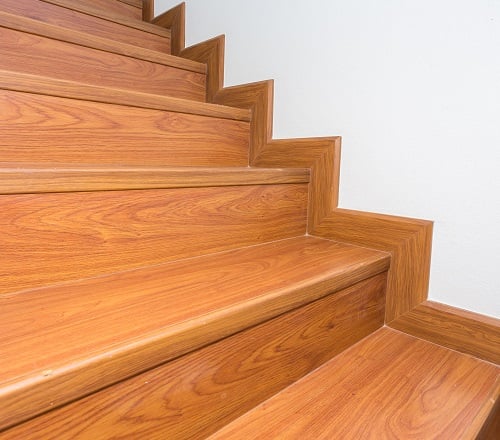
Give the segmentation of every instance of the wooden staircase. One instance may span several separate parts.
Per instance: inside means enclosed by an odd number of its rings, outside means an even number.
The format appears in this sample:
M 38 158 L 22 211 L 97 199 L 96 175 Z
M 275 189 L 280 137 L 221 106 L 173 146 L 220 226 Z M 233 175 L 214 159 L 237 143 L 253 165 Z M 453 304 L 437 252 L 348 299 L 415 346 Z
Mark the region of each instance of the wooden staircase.
M 219 37 L 189 48 L 184 48 L 184 4 L 153 19 L 151 0 L 2 0 L 0 7 L 0 232 L 2 261 L 0 275 L 0 439 L 199 439 L 203 438 L 336 439 L 447 439 L 498 438 L 498 396 L 500 392 L 500 328 L 498 321 L 426 302 L 432 225 L 427 221 L 337 209 L 340 137 L 272 140 L 272 81 L 223 88 L 224 37 Z

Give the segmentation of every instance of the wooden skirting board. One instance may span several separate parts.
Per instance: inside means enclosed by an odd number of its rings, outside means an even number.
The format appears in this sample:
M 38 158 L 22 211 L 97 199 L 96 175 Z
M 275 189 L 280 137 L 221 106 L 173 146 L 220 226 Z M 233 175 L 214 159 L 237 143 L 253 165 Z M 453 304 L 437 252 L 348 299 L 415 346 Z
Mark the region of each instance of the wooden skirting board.
M 273 81 L 269 81 L 224 88 L 224 37 L 220 36 L 184 49 L 184 5 L 180 5 L 165 14 L 172 29 L 172 38 L 180 42 L 179 55 L 189 59 L 207 64 L 207 101 L 252 110 L 250 158 L 251 165 L 269 167 L 307 167 L 311 169 L 311 174 L 308 230 L 310 234 L 335 240 L 383 250 L 391 253 L 392 259 L 388 279 L 386 311 L 386 322 L 393 326 L 466 353 L 497 363 L 500 355 L 500 344 L 496 344 L 499 326 L 499 320 L 490 321 L 478 315 L 466 315 L 452 308 L 448 308 L 445 314 L 434 305 L 427 303 L 433 225 L 431 221 L 357 211 L 338 208 L 339 173 L 340 167 L 340 137 L 323 138 L 290 139 L 272 140 Z M 448 324 L 461 329 L 445 338 L 437 336 Z M 416 330 L 420 322 L 423 329 Z

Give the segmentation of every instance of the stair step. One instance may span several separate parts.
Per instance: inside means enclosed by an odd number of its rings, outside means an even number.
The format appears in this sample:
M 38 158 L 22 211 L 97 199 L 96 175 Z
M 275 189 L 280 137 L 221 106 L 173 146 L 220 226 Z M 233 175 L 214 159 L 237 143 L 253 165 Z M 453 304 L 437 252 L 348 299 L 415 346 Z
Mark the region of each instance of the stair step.
M 83 0 L 82 3 L 96 9 L 100 9 L 104 11 L 109 11 L 133 19 L 142 20 L 142 0 Z
M 0 8 L 3 12 L 22 16 L 57 26 L 129 44 L 164 53 L 170 53 L 170 30 L 140 20 L 125 18 L 112 12 L 100 10 L 87 5 L 79 0 L 2 0 Z
M 248 166 L 248 159 L 250 111 L 204 103 L 89 85 L 32 75 L 0 70 L 0 96 L 2 100 L 0 154 L 2 162 L 85 163 L 144 165 L 155 166 Z
M 206 65 L 174 56 L 81 32 L 0 11 L 0 45 L 2 52 L 0 63 L 1 69 L 39 75 L 92 84 L 171 96 L 203 102 L 206 96 Z
M 83 280 L 67 284 L 1 296 L 0 343 L 0 357 L 5 361 L 0 372 L 0 429 L 48 410 L 228 336 L 386 271 L 389 263 L 389 254 L 306 236 L 280 241 Z
M 310 170 L 298 168 L 292 169 L 280 169 L 237 167 L 147 167 L 118 165 L 112 166 L 51 164 L 47 165 L 32 163 L 4 164 L 0 162 L 0 194 L 29 194 L 40 193 L 73 192 L 150 189 L 185 188 L 226 186 L 237 186 L 309 183 Z
M 15 291 L 49 285 L 119 271 L 246 246 L 303 235 L 306 227 L 308 184 L 277 184 L 161 189 L 25 194 L 0 195 L 0 228 L 2 240 L 2 264 L 0 268 L 0 295 Z
M 476 418 L 484 418 L 483 407 L 489 405 L 495 389 L 495 382 L 500 379 L 499 367 L 384 327 L 325 364 L 315 371 L 268 400 L 210 437 L 210 440 L 259 438 L 268 439 L 377 439 L 388 438 L 411 439 L 474 439 L 480 424 Z

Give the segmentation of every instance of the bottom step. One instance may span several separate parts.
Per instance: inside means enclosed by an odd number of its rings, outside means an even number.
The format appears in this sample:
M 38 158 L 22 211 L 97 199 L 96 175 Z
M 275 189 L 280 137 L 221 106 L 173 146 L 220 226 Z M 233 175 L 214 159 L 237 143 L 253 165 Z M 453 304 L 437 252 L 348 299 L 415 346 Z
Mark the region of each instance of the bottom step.
M 498 389 L 499 367 L 387 328 L 382 328 L 299 381 L 260 405 L 210 437 L 211 440 L 222 439 L 301 439 L 474 439 L 480 429 Z

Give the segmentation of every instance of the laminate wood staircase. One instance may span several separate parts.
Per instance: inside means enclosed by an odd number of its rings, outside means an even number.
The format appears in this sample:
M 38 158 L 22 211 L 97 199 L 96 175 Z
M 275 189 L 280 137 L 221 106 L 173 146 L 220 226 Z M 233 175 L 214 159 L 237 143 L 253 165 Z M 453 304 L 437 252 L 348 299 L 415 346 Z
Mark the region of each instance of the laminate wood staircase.
M 184 3 L 154 19 L 150 0 L 2 0 L 0 7 L 0 230 L 2 263 L 0 269 L 0 439 L 199 439 L 203 438 L 328 439 L 428 439 L 497 438 L 500 384 L 499 321 L 426 301 L 432 224 L 427 221 L 337 209 L 340 138 L 272 140 L 272 81 L 223 88 L 223 36 L 184 48 Z

